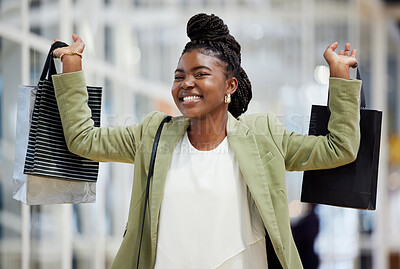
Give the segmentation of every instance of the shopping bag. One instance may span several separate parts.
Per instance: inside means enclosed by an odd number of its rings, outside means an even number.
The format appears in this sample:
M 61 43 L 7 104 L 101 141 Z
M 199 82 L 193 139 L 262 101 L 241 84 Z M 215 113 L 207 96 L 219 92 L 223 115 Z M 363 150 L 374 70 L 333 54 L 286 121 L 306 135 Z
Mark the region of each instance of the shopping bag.
M 32 122 L 30 130 L 24 170 L 25 174 L 45 176 L 74 180 L 95 182 L 97 179 L 99 163 L 81 157 L 71 153 L 68 149 L 65 140 L 51 76 L 57 73 L 55 67 L 52 51 L 58 47 L 67 45 L 61 42 L 55 42 L 51 48 L 46 61 L 37 89 L 37 94 L 32 114 Z M 92 112 L 92 118 L 96 127 L 100 125 L 101 92 L 101 87 L 87 87 L 88 93 L 88 104 Z
M 58 178 L 56 179 L 49 177 L 29 175 L 24 174 L 24 165 L 27 148 L 29 131 L 34 103 L 36 98 L 37 86 L 19 86 L 18 92 L 16 136 L 15 153 L 13 180 L 13 198 L 26 204 L 32 205 L 47 204 L 76 203 L 88 203 L 95 202 L 96 198 L 96 182 L 75 181 Z
M 363 88 L 361 86 L 360 126 L 361 136 L 360 145 L 357 157 L 355 161 L 346 165 L 332 169 L 305 171 L 303 177 L 301 200 L 303 202 L 322 204 L 361 209 L 376 210 L 376 204 L 377 186 L 382 117 L 382 111 L 365 109 L 365 96 Z M 325 135 L 329 133 L 327 128 L 330 115 L 328 107 L 324 106 L 312 105 L 309 132 L 310 135 Z M 361 80 L 359 71 L 357 69 L 357 78 Z

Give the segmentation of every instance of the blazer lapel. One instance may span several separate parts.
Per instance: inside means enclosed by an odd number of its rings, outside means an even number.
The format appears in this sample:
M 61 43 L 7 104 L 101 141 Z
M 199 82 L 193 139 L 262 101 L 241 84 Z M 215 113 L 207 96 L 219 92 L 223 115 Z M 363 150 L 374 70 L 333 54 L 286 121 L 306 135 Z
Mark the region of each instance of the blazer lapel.
M 252 197 L 256 204 L 265 226 L 272 241 L 277 243 L 279 247 L 283 247 L 280 235 L 268 184 L 267 179 L 272 176 L 267 172 L 265 172 L 256 141 L 254 136 L 249 128 L 243 123 L 237 120 L 229 113 L 227 128 L 228 141 L 238 161 L 240 169 L 243 175 Z
M 181 117 L 175 117 L 170 122 L 165 124 L 163 128 L 159 143 L 155 163 L 154 172 L 150 187 L 151 189 L 149 202 L 150 207 L 151 229 L 152 244 L 155 250 L 157 239 L 157 235 L 159 215 L 167 175 L 173 151 L 179 140 L 189 126 L 189 119 Z

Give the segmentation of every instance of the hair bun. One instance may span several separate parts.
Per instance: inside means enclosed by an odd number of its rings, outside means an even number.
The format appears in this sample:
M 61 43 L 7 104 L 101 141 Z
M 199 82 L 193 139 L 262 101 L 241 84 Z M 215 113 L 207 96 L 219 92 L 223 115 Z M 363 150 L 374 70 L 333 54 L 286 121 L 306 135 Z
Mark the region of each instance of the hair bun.
M 214 14 L 208 15 L 204 13 L 199 13 L 201 14 L 197 14 L 190 18 L 187 24 L 187 35 L 191 41 L 226 41 L 229 36 L 230 36 L 228 27 L 224 24 L 223 20 Z

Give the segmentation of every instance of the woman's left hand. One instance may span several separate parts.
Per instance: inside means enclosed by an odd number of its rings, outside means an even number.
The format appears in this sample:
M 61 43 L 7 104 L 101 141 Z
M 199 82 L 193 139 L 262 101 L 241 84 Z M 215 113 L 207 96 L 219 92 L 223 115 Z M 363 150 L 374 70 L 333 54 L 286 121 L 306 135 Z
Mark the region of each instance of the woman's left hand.
M 334 52 L 338 45 L 337 41 L 329 46 L 327 48 L 324 53 L 324 57 L 328 64 L 330 69 L 330 76 L 340 78 L 346 79 L 350 79 L 349 72 L 349 67 L 356 68 L 357 66 L 356 53 L 356 49 L 350 50 L 350 43 L 345 43 L 345 50 L 340 50 L 338 54 Z

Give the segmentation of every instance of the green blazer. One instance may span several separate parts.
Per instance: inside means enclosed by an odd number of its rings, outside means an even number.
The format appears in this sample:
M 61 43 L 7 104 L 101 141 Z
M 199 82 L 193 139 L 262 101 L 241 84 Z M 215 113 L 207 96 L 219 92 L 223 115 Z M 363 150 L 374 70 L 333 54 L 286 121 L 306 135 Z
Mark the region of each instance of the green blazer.
M 228 142 L 234 153 L 256 206 L 250 212 L 259 212 L 278 258 L 283 268 L 303 268 L 292 237 L 289 219 L 285 170 L 294 171 L 331 168 L 346 164 L 355 160 L 358 150 L 360 137 L 359 124 L 359 97 L 361 81 L 330 78 L 330 102 L 331 115 L 328 128 L 330 132 L 327 136 L 311 136 L 299 134 L 286 130 L 273 114 L 242 115 L 237 120 L 229 114 L 227 125 Z M 67 145 L 70 151 L 78 155 L 97 161 L 109 161 L 135 163 L 132 193 L 128 220 L 122 244 L 113 263 L 112 268 L 136 268 L 138 250 L 144 206 L 144 199 L 146 188 L 147 174 L 152 146 L 155 134 L 160 122 L 166 115 L 159 112 L 152 112 L 139 124 L 126 127 L 94 127 L 87 101 L 86 85 L 83 71 L 52 76 Z M 149 211 L 146 215 L 140 262 L 140 268 L 147 269 L 155 266 L 160 210 L 166 178 L 173 150 L 175 146 L 188 127 L 189 119 L 182 117 L 175 117 L 163 127 L 156 158 L 154 174 L 150 188 L 149 203 Z

